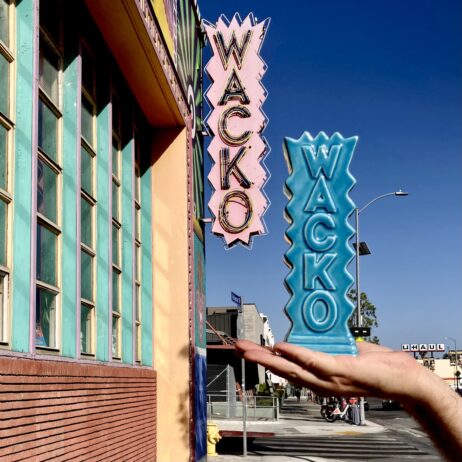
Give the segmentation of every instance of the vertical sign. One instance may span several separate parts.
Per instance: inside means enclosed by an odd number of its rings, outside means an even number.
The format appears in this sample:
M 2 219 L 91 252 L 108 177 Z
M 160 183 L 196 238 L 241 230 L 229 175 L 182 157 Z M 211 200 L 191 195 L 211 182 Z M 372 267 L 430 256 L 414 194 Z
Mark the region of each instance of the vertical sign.
M 284 146 L 290 174 L 286 182 L 286 192 L 290 199 L 286 208 L 286 214 L 290 224 L 285 234 L 291 245 L 284 257 L 291 270 L 285 281 L 291 296 L 285 310 L 292 323 L 286 341 L 309 348 L 334 354 L 356 354 L 356 345 L 346 324 L 355 307 L 346 295 L 354 280 L 346 268 L 355 255 L 348 241 L 355 232 L 347 220 L 355 208 L 348 194 L 356 182 L 349 172 L 349 166 L 358 137 L 344 138 L 338 133 L 329 138 L 322 131 L 314 139 L 306 131 L 299 140 L 285 138 Z
M 269 23 L 269 18 L 258 23 L 250 13 L 243 21 L 236 13 L 230 22 L 224 16 L 220 17 L 216 25 L 204 21 L 207 35 L 213 54 L 205 69 L 212 82 L 206 94 L 211 110 L 207 123 L 210 131 L 213 136 L 208 149 L 213 165 L 208 177 L 214 190 L 209 203 L 209 208 L 214 216 L 212 232 L 223 237 L 226 247 L 231 247 L 238 243 L 249 246 L 253 235 L 265 234 L 266 230 L 262 217 L 269 203 L 262 189 L 269 176 L 262 163 L 267 151 L 266 140 L 260 135 L 267 124 L 267 119 L 261 108 L 266 96 L 266 91 L 260 82 L 266 70 L 266 65 L 259 54 Z

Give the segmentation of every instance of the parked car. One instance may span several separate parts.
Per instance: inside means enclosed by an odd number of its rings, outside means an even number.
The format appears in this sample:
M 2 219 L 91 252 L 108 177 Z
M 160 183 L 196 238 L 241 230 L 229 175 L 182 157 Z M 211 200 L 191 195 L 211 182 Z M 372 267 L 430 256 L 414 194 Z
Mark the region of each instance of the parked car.
M 397 401 L 389 399 L 390 400 L 382 400 L 382 405 L 383 409 L 400 409 L 403 407 L 402 404 Z

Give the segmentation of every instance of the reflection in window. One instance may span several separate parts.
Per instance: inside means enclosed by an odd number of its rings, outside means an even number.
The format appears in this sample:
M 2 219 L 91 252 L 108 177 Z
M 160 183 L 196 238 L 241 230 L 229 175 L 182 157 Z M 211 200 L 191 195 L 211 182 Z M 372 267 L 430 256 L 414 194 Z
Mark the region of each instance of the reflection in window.
M 85 304 L 81 304 L 81 352 L 86 354 L 90 354 L 93 350 L 92 345 L 92 317 L 93 309 Z
M 120 273 L 115 269 L 113 269 L 112 281 L 112 285 L 113 291 L 112 289 L 113 297 L 113 311 L 118 312 L 120 312 Z
M 0 189 L 6 190 L 7 188 L 8 157 L 7 154 L 7 140 L 8 132 L 6 128 L 0 123 Z
M 57 191 L 56 187 L 57 179 L 57 173 L 51 169 L 48 165 L 39 158 L 37 166 L 37 211 L 53 222 L 57 222 Z
M 93 301 L 93 283 L 92 285 L 93 277 L 93 257 L 83 250 L 81 253 L 81 297 L 89 301 Z
M 9 0 L 0 0 L 0 39 L 8 48 L 9 46 Z M 0 73 L 0 75 L 4 75 Z
M 38 145 L 49 158 L 56 162 L 57 162 L 57 141 L 58 119 L 56 115 L 51 110 L 42 100 L 39 100 L 38 121 Z
M 94 122 L 93 107 L 88 100 L 84 97 L 82 97 L 82 103 L 81 112 L 82 110 L 81 119 L 81 129 L 82 137 L 87 141 L 90 146 L 94 146 Z
M 120 268 L 120 254 L 119 233 L 119 228 L 116 224 L 112 224 L 112 254 L 113 264 L 119 266 Z
M 9 87 L 10 83 L 9 68 L 9 62 L 5 56 L 0 53 L 0 77 L 1 75 L 0 82 L 0 112 L 7 116 L 9 115 Z
M 56 286 L 56 270 L 57 236 L 50 230 L 46 227 L 38 223 L 37 230 L 37 264 L 36 275 L 37 279 L 48 284 Z
M 47 41 L 41 38 L 39 59 L 39 83 L 41 88 L 56 106 L 59 106 L 59 74 L 60 58 L 51 48 L 48 44 Z
M 121 175 L 119 175 L 120 165 L 120 151 L 118 146 L 118 142 L 114 139 L 113 141 L 112 150 L 112 172 L 114 177 L 117 178 Z
M 81 200 L 81 239 L 82 243 L 86 245 L 87 247 L 92 248 L 93 236 L 93 222 L 92 217 L 93 207 L 86 198 L 82 197 Z
M 7 205 L 4 201 L 0 199 L 0 265 L 7 266 Z M 1 304 L 0 309 L 1 311 Z
M 8 278 L 6 274 L 0 271 L 0 342 L 7 342 L 6 329 L 7 325 L 6 318 L 7 290 L 8 284 Z
M 50 291 L 43 289 L 36 289 L 36 316 L 35 339 L 35 345 L 41 347 L 56 348 L 56 308 L 55 304 L 56 298 L 55 294 Z
M 119 322 L 120 318 L 116 316 L 113 316 L 112 321 L 112 355 L 115 359 L 120 357 L 120 353 L 119 326 Z
M 120 221 L 119 216 L 119 196 L 120 188 L 117 183 L 113 180 L 112 187 L 112 212 L 113 218 L 119 221 Z
M 81 149 L 81 187 L 88 195 L 93 195 L 93 155 L 86 149 L 83 146 Z

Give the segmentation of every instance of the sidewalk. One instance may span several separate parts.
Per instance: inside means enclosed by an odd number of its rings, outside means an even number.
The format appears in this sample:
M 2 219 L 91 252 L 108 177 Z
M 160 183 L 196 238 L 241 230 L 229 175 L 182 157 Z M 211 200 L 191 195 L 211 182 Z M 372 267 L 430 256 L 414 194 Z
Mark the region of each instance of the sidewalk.
M 298 403 L 294 400 L 288 399 L 282 408 L 279 421 L 275 422 L 265 421 L 247 421 L 247 433 L 253 437 L 257 437 L 260 432 L 262 437 L 281 436 L 324 436 L 328 437 L 346 435 L 350 436 L 381 433 L 386 429 L 378 424 L 366 420 L 365 425 L 361 426 L 352 425 L 342 421 L 331 423 L 326 422 L 320 415 L 320 405 L 304 402 Z M 319 462 L 327 460 L 320 457 L 294 457 L 277 455 L 273 456 L 258 456 L 250 455 L 245 458 L 241 455 L 220 455 L 208 458 L 209 462 L 240 462 L 244 461 L 255 462 Z M 242 420 L 214 420 L 220 431 L 230 434 L 237 432 L 236 436 L 242 437 Z M 219 452 L 219 445 L 216 450 Z

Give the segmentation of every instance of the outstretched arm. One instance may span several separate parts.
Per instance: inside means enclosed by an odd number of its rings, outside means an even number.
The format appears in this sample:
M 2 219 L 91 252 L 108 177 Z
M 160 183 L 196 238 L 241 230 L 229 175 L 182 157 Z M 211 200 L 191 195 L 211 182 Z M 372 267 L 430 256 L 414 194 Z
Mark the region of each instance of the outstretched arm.
M 396 352 L 384 347 L 363 342 L 358 343 L 358 357 L 344 355 L 334 356 L 285 343 L 279 343 L 271 350 L 248 341 L 239 341 L 236 345 L 237 352 L 247 360 L 259 363 L 295 384 L 308 387 L 321 395 L 328 396 L 334 395 L 343 396 L 373 396 L 381 398 L 391 398 L 402 402 L 408 412 L 416 418 L 449 461 L 460 461 L 462 454 L 462 399 L 454 392 L 438 376 L 419 364 L 406 353 Z

